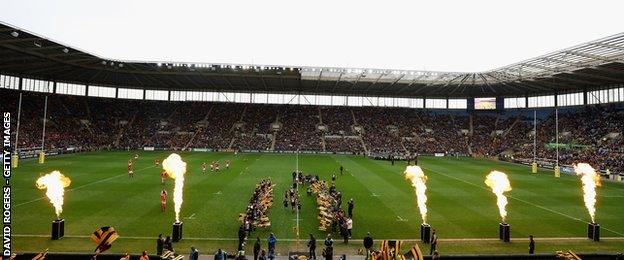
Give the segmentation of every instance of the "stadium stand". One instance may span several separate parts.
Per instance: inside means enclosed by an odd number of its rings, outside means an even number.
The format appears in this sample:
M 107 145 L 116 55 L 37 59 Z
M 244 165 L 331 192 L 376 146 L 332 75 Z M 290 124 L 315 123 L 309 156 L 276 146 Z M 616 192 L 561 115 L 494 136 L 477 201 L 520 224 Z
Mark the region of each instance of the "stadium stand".
M 207 102 L 167 102 L 52 95 L 48 95 L 48 104 L 45 149 L 69 149 L 83 151 L 102 149 L 139 149 L 146 147 L 170 149 L 202 148 L 248 150 L 342 152 L 358 154 L 366 152 L 384 156 L 411 153 L 429 154 L 440 153 L 523 159 L 533 160 L 533 110 L 526 109 L 480 112 L 475 111 L 425 110 L 401 108 L 376 108 L 243 104 Z M 560 164 L 566 165 L 582 161 L 616 172 L 624 172 L 624 162 L 616 159 L 624 157 L 622 130 L 624 126 L 624 110 L 621 104 L 564 108 L 559 110 L 560 150 Z M 23 150 L 40 148 L 45 94 L 23 92 L 22 119 L 20 126 L 19 148 Z M 537 158 L 556 159 L 554 108 L 538 109 Z M 2 89 L 1 102 L 9 110 L 17 110 L 18 91 Z

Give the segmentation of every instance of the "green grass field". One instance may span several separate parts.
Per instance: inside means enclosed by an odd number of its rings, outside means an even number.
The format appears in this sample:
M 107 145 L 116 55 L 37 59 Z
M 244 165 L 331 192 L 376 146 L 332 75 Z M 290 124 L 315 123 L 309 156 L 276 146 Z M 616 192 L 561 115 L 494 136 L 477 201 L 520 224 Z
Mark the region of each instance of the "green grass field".
M 402 175 L 406 163 L 400 162 L 393 166 L 388 162 L 353 156 L 325 155 L 298 155 L 210 153 L 181 153 L 188 166 L 181 217 L 184 224 L 184 240 L 174 246 L 186 253 L 192 244 L 204 252 L 212 252 L 220 247 L 232 252 L 236 246 L 238 214 L 244 210 L 256 183 L 269 176 L 274 181 L 276 202 L 270 212 L 271 227 L 254 233 L 264 240 L 271 231 L 278 236 L 278 251 L 285 253 L 289 250 L 304 250 L 307 234 L 312 233 L 321 239 L 326 233 L 318 231 L 317 209 L 315 198 L 305 196 L 305 188 L 299 188 L 303 199 L 300 217 L 301 243 L 295 243 L 296 214 L 281 207 L 281 197 L 290 184 L 292 172 L 297 166 L 306 173 L 314 173 L 327 180 L 342 164 L 348 172 L 338 178 L 336 186 L 343 194 L 344 201 L 352 197 L 355 201 L 353 239 L 351 245 L 337 247 L 338 252 L 354 254 L 364 235 L 370 231 L 375 239 L 415 239 L 419 237 L 420 219 L 412 188 Z M 563 174 L 561 178 L 554 178 L 552 172 L 542 171 L 538 174 L 530 174 L 528 167 L 480 159 L 420 157 L 419 163 L 428 176 L 428 222 L 437 229 L 441 240 L 439 247 L 442 253 L 525 253 L 527 246 L 528 234 L 536 236 L 538 253 L 572 249 L 581 252 L 621 252 L 624 248 L 624 185 L 606 182 L 598 189 L 597 222 L 601 224 L 603 241 L 597 243 L 584 239 L 589 217 L 583 205 L 580 182 L 577 177 Z M 32 161 L 21 161 L 12 178 L 13 247 L 15 251 L 40 251 L 48 247 L 51 251 L 68 252 L 72 251 L 89 252 L 96 246 L 87 238 L 98 226 L 114 226 L 120 235 L 110 252 L 155 252 L 155 238 L 159 233 L 170 234 L 174 217 L 172 198 L 173 180 L 161 186 L 158 168 L 153 164 L 154 158 L 165 158 L 169 152 L 139 152 L 140 157 L 135 166 L 135 178 L 129 179 L 126 172 L 126 163 L 134 152 L 100 152 L 47 158 L 45 165 Z M 54 212 L 43 191 L 36 189 L 34 182 L 39 175 L 58 169 L 73 181 L 67 192 L 62 217 L 66 219 L 65 238 L 57 241 L 50 240 L 51 221 L 55 218 Z M 494 196 L 484 184 L 485 176 L 494 169 L 508 173 L 513 189 L 509 192 L 508 221 L 511 225 L 512 243 L 497 242 L 499 217 Z M 201 162 L 232 160 L 231 168 L 218 173 L 201 174 Z M 160 213 L 159 192 L 164 186 L 170 193 L 167 212 Z

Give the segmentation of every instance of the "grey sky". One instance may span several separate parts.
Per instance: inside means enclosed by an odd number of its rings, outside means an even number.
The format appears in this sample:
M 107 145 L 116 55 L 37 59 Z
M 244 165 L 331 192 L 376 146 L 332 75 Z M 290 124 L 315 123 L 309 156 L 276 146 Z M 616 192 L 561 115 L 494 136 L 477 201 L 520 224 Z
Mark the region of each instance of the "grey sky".
M 624 1 L 527 0 L 415 1 L 381 1 L 331 0 L 299 1 L 295 0 L 247 1 L 136 1 L 112 0 L 102 1 L 0 0 L 0 20 L 71 46 L 108 58 L 135 60 L 321 66 L 358 67 L 477 72 L 491 69 L 624 31 L 622 16 Z

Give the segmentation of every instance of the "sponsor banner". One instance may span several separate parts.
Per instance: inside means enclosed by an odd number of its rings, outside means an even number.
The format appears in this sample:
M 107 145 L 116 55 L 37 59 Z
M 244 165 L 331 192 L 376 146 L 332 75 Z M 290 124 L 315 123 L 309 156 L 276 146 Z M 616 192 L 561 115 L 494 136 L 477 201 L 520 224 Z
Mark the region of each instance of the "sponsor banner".
M 560 166 L 560 170 L 562 173 L 571 174 L 576 174 L 573 167 L 569 166 Z
M 208 152 L 212 151 L 212 149 L 204 148 L 192 148 L 192 151 L 199 152 Z
M 144 147 L 143 150 L 146 151 L 153 151 L 156 149 L 153 147 Z
M 434 153 L 434 156 L 437 157 L 442 157 L 446 155 L 443 153 Z

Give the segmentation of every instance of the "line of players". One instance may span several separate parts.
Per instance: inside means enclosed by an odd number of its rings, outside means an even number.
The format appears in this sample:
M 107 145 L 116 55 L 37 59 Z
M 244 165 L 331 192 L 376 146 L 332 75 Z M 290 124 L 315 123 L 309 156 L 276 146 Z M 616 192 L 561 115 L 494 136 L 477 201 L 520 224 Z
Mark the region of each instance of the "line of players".
M 129 179 L 134 177 L 134 166 L 136 162 L 139 158 L 139 154 L 134 154 L 134 156 L 129 160 L 127 166 Z M 160 193 L 160 197 L 161 213 L 166 211 L 167 192 L 164 188 Z M 213 161 L 210 165 L 210 172 L 220 172 L 220 163 L 217 159 L 217 161 Z M 167 172 L 163 169 L 160 173 L 161 180 L 161 184 L 164 184 L 167 177 Z M 207 171 L 207 165 L 204 161 L 201 166 L 204 175 Z M 229 159 L 224 161 L 226 171 L 230 167 L 230 163 Z M 155 166 L 158 167 L 160 166 L 161 162 L 159 158 L 156 158 L 154 162 Z

